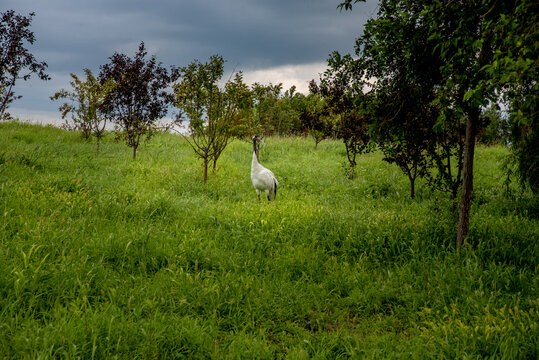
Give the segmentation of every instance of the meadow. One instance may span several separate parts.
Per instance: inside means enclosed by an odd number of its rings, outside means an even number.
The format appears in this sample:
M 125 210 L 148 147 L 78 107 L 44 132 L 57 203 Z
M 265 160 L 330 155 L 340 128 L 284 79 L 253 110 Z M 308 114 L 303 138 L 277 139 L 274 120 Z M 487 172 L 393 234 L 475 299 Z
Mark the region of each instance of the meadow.
M 501 145 L 477 148 L 474 197 L 468 247 L 455 251 L 456 219 L 447 194 L 434 191 L 419 182 L 415 199 L 409 199 L 409 182 L 397 167 L 381 161 L 382 155 L 377 152 L 360 157 L 354 180 L 344 174 L 345 146 L 337 141 L 322 141 L 316 152 L 311 138 L 268 138 L 261 151 L 260 162 L 273 171 L 281 184 L 275 203 L 258 202 L 250 180 L 251 144 L 239 140 L 231 143 L 203 185 L 201 164 L 181 136 L 160 134 L 140 147 L 135 161 L 128 147 L 107 136 L 98 154 L 94 143 L 83 142 L 78 134 L 51 127 L 12 122 L 0 124 L 0 354 L 7 359 L 81 358 L 86 359 L 213 359 L 468 358 L 537 359 L 539 349 L 539 209 L 537 197 L 512 185 L 507 188 L 501 165 L 509 151 Z

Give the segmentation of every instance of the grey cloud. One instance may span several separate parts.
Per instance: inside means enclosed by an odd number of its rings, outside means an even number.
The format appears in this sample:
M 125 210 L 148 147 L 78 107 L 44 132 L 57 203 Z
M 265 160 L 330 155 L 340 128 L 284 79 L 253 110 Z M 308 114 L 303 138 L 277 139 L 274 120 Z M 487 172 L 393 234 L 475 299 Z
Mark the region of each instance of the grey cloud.
M 32 49 L 38 59 L 47 61 L 50 72 L 66 77 L 71 72 L 80 73 L 83 68 L 90 68 L 96 73 L 115 51 L 133 55 L 140 41 L 144 41 L 150 53 L 166 65 L 184 66 L 194 59 L 206 60 L 212 54 L 221 54 L 228 62 L 228 66 L 254 70 L 272 67 L 323 62 L 332 51 L 352 52 L 355 38 L 361 33 L 363 25 L 376 9 L 377 1 L 370 0 L 365 4 L 358 4 L 351 13 L 337 11 L 338 0 L 157 0 L 95 0 L 91 1 L 73 0 L 3 0 L 4 8 L 23 13 L 36 12 L 32 27 L 36 37 L 36 42 Z M 32 81 L 31 85 L 20 89 L 25 92 L 49 91 L 47 83 Z M 50 103 L 36 101 L 32 104 L 25 104 L 22 98 L 16 106 L 39 106 L 50 107 Z M 29 96 L 37 100 L 40 95 L 34 94 Z M 40 98 L 48 98 L 48 93 Z

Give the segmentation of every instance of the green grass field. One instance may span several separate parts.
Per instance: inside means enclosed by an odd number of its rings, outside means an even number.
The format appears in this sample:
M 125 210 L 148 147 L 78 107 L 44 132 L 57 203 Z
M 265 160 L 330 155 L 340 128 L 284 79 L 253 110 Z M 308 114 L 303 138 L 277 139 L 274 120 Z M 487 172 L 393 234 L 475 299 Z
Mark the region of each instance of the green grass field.
M 508 151 L 501 147 L 479 147 L 476 155 L 475 188 L 468 248 L 455 252 L 456 220 L 446 194 L 434 192 L 419 182 L 416 199 L 410 201 L 408 179 L 394 166 L 382 162 L 380 152 L 361 157 L 356 179 L 348 180 L 344 175 L 345 150 L 340 142 L 324 141 L 315 152 L 312 138 L 269 138 L 261 152 L 261 163 L 275 173 L 281 185 L 275 203 L 258 202 L 250 181 L 251 144 L 237 140 L 227 148 L 205 186 L 202 182 L 202 167 L 182 137 L 161 134 L 140 147 L 135 161 L 129 148 L 107 137 L 98 155 L 94 143 L 83 143 L 77 133 L 21 123 L 4 123 L 0 125 L 0 354 L 5 358 L 163 359 L 182 358 L 285 359 L 385 358 L 479 358 L 536 359 L 538 355 L 539 321 L 539 210 L 537 198 L 514 188 L 511 197 L 505 196 L 504 175 L 500 167 Z

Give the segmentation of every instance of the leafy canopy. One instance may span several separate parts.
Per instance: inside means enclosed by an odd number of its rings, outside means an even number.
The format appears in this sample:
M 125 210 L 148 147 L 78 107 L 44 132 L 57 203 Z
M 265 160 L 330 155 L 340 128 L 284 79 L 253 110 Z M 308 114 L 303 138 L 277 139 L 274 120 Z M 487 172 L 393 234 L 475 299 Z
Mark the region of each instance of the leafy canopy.
M 187 118 L 189 135 L 182 134 L 191 146 L 196 155 L 204 161 L 204 182 L 207 181 L 208 162 L 213 161 L 213 166 L 215 170 L 217 161 L 232 137 L 245 130 L 243 118 L 252 103 L 251 93 L 243 81 L 242 73 L 236 73 L 233 79 L 226 81 L 224 87 L 220 87 L 219 83 L 224 73 L 224 59 L 219 55 L 213 55 L 207 62 L 203 63 L 196 59 L 187 66 L 181 68 L 181 80 L 173 85 L 176 98 L 176 105 L 183 117 Z
M 72 79 L 70 83 L 72 90 L 70 91 L 63 89 L 51 96 L 51 100 L 68 99 L 59 108 L 63 120 L 71 113 L 71 121 L 74 128 L 80 130 L 85 139 L 89 139 L 92 134 L 96 136 L 99 150 L 99 141 L 103 137 L 107 121 L 106 117 L 103 114 L 103 105 L 108 94 L 113 90 L 116 85 L 113 81 L 107 80 L 102 85 L 92 73 L 90 69 L 83 69 L 87 79 L 81 80 L 76 74 L 70 73 Z M 66 119 L 66 124 L 71 127 Z
M 138 51 L 133 58 L 117 53 L 110 57 L 110 63 L 101 66 L 101 71 L 99 77 L 100 82 L 104 83 L 110 79 L 115 82 L 116 86 L 107 96 L 103 105 L 105 114 L 116 124 L 120 131 L 119 137 L 124 139 L 129 147 L 133 147 L 133 158 L 136 158 L 136 151 L 143 137 L 149 139 L 158 127 L 158 120 L 166 116 L 169 106 L 173 104 L 174 95 L 168 90 L 170 86 L 179 76 L 179 70 L 173 67 L 169 71 L 162 64 L 157 62 L 155 55 L 146 60 L 147 52 L 143 42 L 141 42 Z
M 15 95 L 13 88 L 17 80 L 21 79 L 25 81 L 29 79 L 34 72 L 42 80 L 49 80 L 50 78 L 45 72 L 47 65 L 45 62 L 38 62 L 33 55 L 27 48 L 27 43 L 31 45 L 34 43 L 35 39 L 33 32 L 29 30 L 34 13 L 24 16 L 17 14 L 11 9 L 0 14 L 0 119 L 6 118 L 10 117 L 6 110 L 13 101 L 21 97 Z

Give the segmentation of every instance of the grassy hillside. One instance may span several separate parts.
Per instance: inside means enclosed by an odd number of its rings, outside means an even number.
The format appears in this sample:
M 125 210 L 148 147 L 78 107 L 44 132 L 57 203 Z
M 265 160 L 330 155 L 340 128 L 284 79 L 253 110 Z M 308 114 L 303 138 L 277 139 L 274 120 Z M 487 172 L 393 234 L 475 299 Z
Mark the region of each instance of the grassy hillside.
M 447 196 L 419 186 L 416 200 L 410 200 L 407 178 L 394 166 L 382 162 L 378 152 L 360 158 L 357 179 L 349 180 L 343 175 L 344 147 L 340 142 L 323 141 L 315 152 L 312 139 L 269 139 L 261 153 L 261 163 L 274 171 L 281 185 L 275 203 L 258 202 L 250 181 L 251 145 L 236 140 L 226 150 L 205 186 L 202 182 L 201 166 L 186 143 L 175 135 L 160 135 L 141 147 L 134 162 L 128 147 L 107 138 L 98 155 L 94 144 L 82 143 L 77 134 L 50 127 L 5 122 L 0 128 L 0 353 L 9 358 L 265 358 L 472 358 L 493 356 L 499 358 L 537 358 L 539 325 L 538 279 L 539 231 L 537 199 L 526 193 L 506 198 L 500 165 L 508 151 L 500 147 L 478 148 L 469 248 L 455 252 L 456 216 L 451 213 Z

